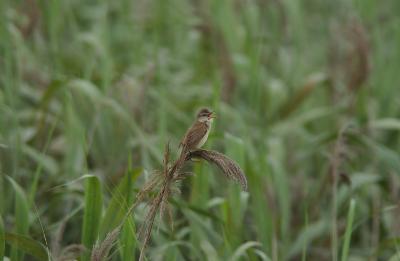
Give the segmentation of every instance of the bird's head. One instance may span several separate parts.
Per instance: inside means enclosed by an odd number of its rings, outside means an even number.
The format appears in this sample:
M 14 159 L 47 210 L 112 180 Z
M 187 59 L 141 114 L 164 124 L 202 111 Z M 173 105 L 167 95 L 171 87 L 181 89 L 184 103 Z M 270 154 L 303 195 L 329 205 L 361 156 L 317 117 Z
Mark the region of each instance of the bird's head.
M 216 118 L 214 113 L 208 109 L 207 108 L 203 108 L 201 109 L 200 109 L 197 115 L 197 120 L 201 122 L 211 121 L 215 118 Z

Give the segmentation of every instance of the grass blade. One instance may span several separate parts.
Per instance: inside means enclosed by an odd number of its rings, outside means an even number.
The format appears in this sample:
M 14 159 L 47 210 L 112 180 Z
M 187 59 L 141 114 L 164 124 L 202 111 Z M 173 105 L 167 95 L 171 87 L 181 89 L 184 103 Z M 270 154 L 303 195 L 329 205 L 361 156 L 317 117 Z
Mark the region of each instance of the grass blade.
M 280 117 L 285 118 L 287 117 L 295 111 L 303 104 L 304 100 L 310 96 L 317 86 L 325 81 L 326 79 L 325 75 L 318 73 L 319 74 L 311 75 L 310 77 L 302 87 L 293 95 L 281 109 L 280 112 Z
M 12 186 L 15 192 L 15 226 L 16 233 L 23 235 L 28 233 L 29 227 L 29 214 L 28 201 L 23 189 L 9 176 L 8 179 Z M 14 247 L 11 252 L 11 260 L 23 260 L 23 254 Z
M 345 261 L 348 259 L 348 255 L 350 247 L 350 242 L 352 231 L 352 227 L 354 218 L 356 202 L 353 198 L 350 203 L 350 205 L 347 219 L 347 223 L 346 228 L 344 241 L 343 245 L 341 261 Z
M 102 240 L 107 233 L 115 228 L 122 220 L 128 208 L 130 203 L 133 198 L 132 191 L 133 193 L 133 185 L 139 175 L 142 171 L 142 169 L 135 169 L 137 170 L 130 171 L 124 176 L 118 185 L 114 190 L 112 194 L 113 194 L 107 208 L 103 219 L 100 226 L 100 231 L 99 236 Z
M 49 260 L 49 257 L 47 248 L 41 243 L 29 237 L 23 235 L 11 233 L 5 233 L 5 239 L 7 243 L 15 248 L 19 249 L 21 251 L 34 257 L 39 260 Z
M 243 244 L 239 247 L 237 249 L 234 253 L 231 259 L 232 260 L 239 260 L 241 256 L 242 257 L 246 255 L 246 251 L 252 248 L 260 247 L 261 245 L 261 243 L 253 241 L 250 241 Z
M 124 225 L 122 229 L 122 233 L 121 233 L 119 242 L 120 248 L 120 252 L 121 260 L 124 261 L 130 261 L 135 255 L 136 238 L 135 235 L 135 227 L 134 223 L 132 219 L 128 219 L 126 223 Z
M 85 183 L 85 202 L 83 223 L 82 234 L 82 243 L 87 249 L 91 249 L 95 243 L 98 237 L 99 227 L 100 223 L 100 219 L 102 208 L 102 196 L 101 185 L 98 177 L 94 176 L 87 176 Z M 90 260 L 90 254 L 87 250 L 82 256 L 82 260 Z
M 0 260 L 3 260 L 5 249 L 5 237 L 4 226 L 3 221 L 1 215 L 0 216 Z
M 370 124 L 371 127 L 375 129 L 384 130 L 400 130 L 400 120 L 393 118 L 383 118 L 385 119 L 380 119 L 372 121 Z

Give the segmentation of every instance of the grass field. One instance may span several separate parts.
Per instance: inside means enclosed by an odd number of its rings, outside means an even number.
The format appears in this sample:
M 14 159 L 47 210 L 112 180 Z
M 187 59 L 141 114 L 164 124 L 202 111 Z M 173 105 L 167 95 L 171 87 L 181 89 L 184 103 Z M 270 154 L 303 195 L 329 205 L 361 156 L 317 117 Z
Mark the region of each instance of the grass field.
M 137 194 L 156 170 L 162 170 L 165 145 L 169 142 L 172 160 L 177 157 L 179 142 L 200 107 L 207 106 L 216 111 L 217 118 L 205 147 L 222 152 L 238 162 L 248 178 L 248 192 L 241 191 L 240 186 L 227 179 L 215 168 L 201 161 L 189 164 L 185 169 L 195 174 L 181 181 L 180 192 L 170 197 L 172 224 L 167 217 L 158 215 L 145 253 L 148 260 L 400 260 L 400 1 L 350 0 L 328 1 L 258 0 L 85 0 L 1 0 L 0 11 L 0 260 L 67 260 L 137 260 L 143 242 L 137 237 L 140 227 L 146 220 L 146 204 L 157 191 L 153 191 L 145 202 L 140 204 L 124 219 Z M 109 234 L 124 220 L 119 234 Z M 93 246 L 99 258 L 93 258 Z

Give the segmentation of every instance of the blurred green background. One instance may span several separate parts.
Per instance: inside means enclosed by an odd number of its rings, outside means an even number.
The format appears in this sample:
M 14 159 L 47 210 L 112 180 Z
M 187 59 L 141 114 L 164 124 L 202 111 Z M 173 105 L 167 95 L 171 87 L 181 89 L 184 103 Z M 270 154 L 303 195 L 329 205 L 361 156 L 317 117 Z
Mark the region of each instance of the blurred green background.
M 214 168 L 200 162 L 187 167 L 196 174 L 183 181 L 180 194 L 172 197 L 174 228 L 159 219 L 146 255 L 151 260 L 400 260 L 400 88 L 400 1 L 351 0 L 329 1 L 307 0 L 124 0 L 112 1 L 1 0 L 0 31 L 0 261 L 4 255 L 13 260 L 30 260 L 34 259 L 71 260 L 85 245 L 88 249 L 117 225 L 138 191 L 156 169 L 161 169 L 164 146 L 169 140 L 175 158 L 180 139 L 193 121 L 198 107 L 209 106 L 218 116 L 206 147 L 223 152 L 239 163 L 245 172 L 249 182 L 248 192 L 241 192 L 239 186 L 226 179 Z M 143 203 L 136 209 L 110 252 L 111 260 L 135 260 L 140 245 L 135 235 L 147 212 Z M 89 260 L 89 252 L 79 258 Z

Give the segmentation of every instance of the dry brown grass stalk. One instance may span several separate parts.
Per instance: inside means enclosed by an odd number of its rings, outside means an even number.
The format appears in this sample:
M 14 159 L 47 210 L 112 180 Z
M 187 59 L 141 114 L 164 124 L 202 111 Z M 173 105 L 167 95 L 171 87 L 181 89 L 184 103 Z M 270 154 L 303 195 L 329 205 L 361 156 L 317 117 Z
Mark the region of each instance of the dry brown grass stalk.
M 80 244 L 73 244 L 64 248 L 61 252 L 59 256 L 55 258 L 55 260 L 60 261 L 65 261 L 76 260 L 80 255 L 88 250 L 84 245 Z
M 332 37 L 329 50 L 329 71 L 330 79 L 333 88 L 334 100 L 342 99 L 344 95 L 352 94 L 354 96 L 350 102 L 353 103 L 357 93 L 366 83 L 370 74 L 371 69 L 370 48 L 368 38 L 368 32 L 362 22 L 355 18 L 350 19 L 332 28 Z
M 191 152 L 188 156 L 188 158 L 200 158 L 208 162 L 216 165 L 222 172 L 227 178 L 239 183 L 244 191 L 248 190 L 247 189 L 247 180 L 242 170 L 238 164 L 224 154 L 214 151 L 199 149 Z
M 217 64 L 220 71 L 223 86 L 222 87 L 221 95 L 223 100 L 228 103 L 232 101 L 233 96 L 236 90 L 238 81 L 233 60 L 233 56 L 228 40 L 221 29 L 208 14 L 201 1 L 195 3 L 196 6 L 195 11 L 197 16 L 200 17 L 201 21 L 195 28 L 199 31 L 202 37 L 204 49 L 205 48 L 213 53 L 212 58 L 212 62 Z
M 61 243 L 64 235 L 66 224 L 67 226 L 67 220 L 66 218 L 61 221 L 61 222 L 55 234 L 53 235 L 52 246 L 51 245 L 53 259 L 57 261 L 62 261 L 75 260 L 83 253 L 88 250 L 84 245 L 80 244 L 73 244 L 66 246 L 63 249 Z
M 135 203 L 130 207 L 120 225 L 107 235 L 103 242 L 96 245 L 92 252 L 92 261 L 98 261 L 102 258 L 107 257 L 108 253 L 114 244 L 120 232 L 122 226 L 135 208 L 141 202 L 148 196 L 155 191 L 155 195 L 149 204 L 149 208 L 138 234 L 142 242 L 139 260 L 143 260 L 145 256 L 145 250 L 150 241 L 152 231 L 158 212 L 161 219 L 166 212 L 172 227 L 172 212 L 169 203 L 170 198 L 177 190 L 175 184 L 187 177 L 192 173 L 182 172 L 180 171 L 185 163 L 193 158 L 202 159 L 217 166 L 227 178 L 239 183 L 243 190 L 247 190 L 247 180 L 243 172 L 237 163 L 223 154 L 218 152 L 200 149 L 192 151 L 183 156 L 183 161 L 181 157 L 170 167 L 169 163 L 170 155 L 169 144 L 167 144 L 164 153 L 163 170 L 155 172 L 149 182 L 145 184 L 141 190 L 137 195 Z
M 111 249 L 115 244 L 120 232 L 122 228 L 122 225 L 119 225 L 113 230 L 107 234 L 105 238 L 101 243 L 97 243 L 93 249 L 92 252 L 91 257 L 91 261 L 98 261 L 107 260 L 107 257 Z
M 149 243 L 156 216 L 159 211 L 161 218 L 166 211 L 172 224 L 172 216 L 169 204 L 169 198 L 171 197 L 174 186 L 177 182 L 189 176 L 188 173 L 180 171 L 184 164 L 194 158 L 202 159 L 217 166 L 227 178 L 239 183 L 242 187 L 243 190 L 247 190 L 247 180 L 243 172 L 237 163 L 223 154 L 218 152 L 200 149 L 189 152 L 183 160 L 179 158 L 170 168 L 168 163 L 170 153 L 168 144 L 167 144 L 164 155 L 164 161 L 162 175 L 163 180 L 159 191 L 155 197 L 150 203 L 148 212 L 145 218 L 145 221 L 140 230 L 139 234 L 143 241 L 139 260 L 144 260 L 145 249 Z M 151 186 L 145 186 L 146 191 L 143 193 L 146 194 L 156 187 L 152 181 Z M 161 176 L 159 173 L 155 175 Z M 138 195 L 142 195 L 141 191 Z
M 348 27 L 348 37 L 352 47 L 348 55 L 347 62 L 348 68 L 345 70 L 348 71 L 347 82 L 347 88 L 351 91 L 356 91 L 361 88 L 368 78 L 371 67 L 371 64 L 369 54 L 370 51 L 367 34 L 365 28 L 362 23 L 356 20 L 352 20 L 351 24 Z

